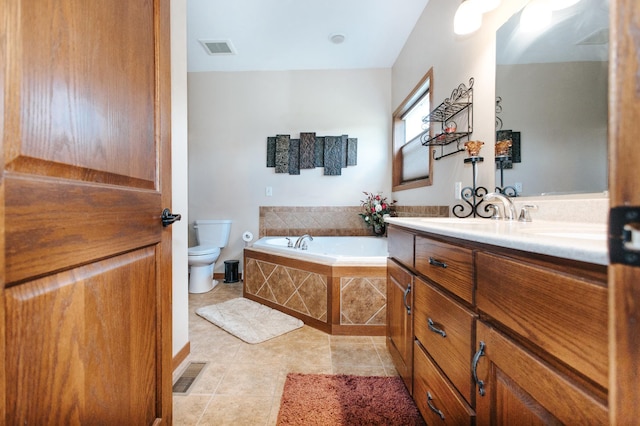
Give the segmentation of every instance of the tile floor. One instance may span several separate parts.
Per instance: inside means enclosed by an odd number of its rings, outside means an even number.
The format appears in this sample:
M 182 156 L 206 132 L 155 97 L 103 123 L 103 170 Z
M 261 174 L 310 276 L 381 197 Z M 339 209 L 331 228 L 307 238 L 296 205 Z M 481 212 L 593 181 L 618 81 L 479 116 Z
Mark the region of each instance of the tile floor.
M 364 337 L 332 336 L 307 326 L 257 345 L 247 344 L 195 314 L 197 308 L 242 296 L 242 282 L 234 284 L 221 283 L 208 293 L 189 295 L 189 326 L 191 354 L 174 373 L 174 382 L 189 362 L 208 362 L 187 395 L 174 394 L 174 425 L 232 425 L 236 426 L 275 425 L 286 375 L 290 372 L 326 374 L 383 375 L 397 375 L 396 371 L 385 345 L 385 337 Z

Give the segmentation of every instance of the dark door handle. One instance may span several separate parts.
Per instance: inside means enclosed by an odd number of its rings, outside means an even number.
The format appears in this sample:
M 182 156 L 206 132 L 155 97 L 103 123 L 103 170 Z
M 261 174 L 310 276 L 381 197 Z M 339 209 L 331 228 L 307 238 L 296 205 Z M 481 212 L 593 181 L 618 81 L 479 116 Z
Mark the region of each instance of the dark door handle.
M 177 221 L 181 220 L 181 215 L 179 214 L 172 214 L 170 210 L 171 209 L 166 208 L 162 211 L 161 218 L 163 227 L 166 227 L 172 224 Z

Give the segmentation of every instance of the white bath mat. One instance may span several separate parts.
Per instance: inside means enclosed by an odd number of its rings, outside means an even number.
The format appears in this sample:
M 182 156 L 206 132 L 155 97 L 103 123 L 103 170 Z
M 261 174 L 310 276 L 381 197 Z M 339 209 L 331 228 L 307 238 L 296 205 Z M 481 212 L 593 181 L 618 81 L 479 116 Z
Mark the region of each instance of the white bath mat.
M 196 313 L 231 334 L 250 344 L 260 343 L 302 327 L 304 323 L 300 320 L 256 302 L 243 298 L 236 298 L 220 303 L 196 309 Z

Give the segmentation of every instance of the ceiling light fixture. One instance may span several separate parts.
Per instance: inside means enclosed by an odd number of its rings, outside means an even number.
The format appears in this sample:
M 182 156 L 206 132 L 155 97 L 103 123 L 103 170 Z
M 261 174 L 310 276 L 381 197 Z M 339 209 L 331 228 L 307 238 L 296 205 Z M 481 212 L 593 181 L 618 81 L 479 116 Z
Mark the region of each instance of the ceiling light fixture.
M 482 13 L 486 13 L 493 10 L 499 6 L 502 0 L 466 0 L 476 7 L 477 10 Z M 563 0 L 566 1 L 580 1 L 578 0 Z
M 579 2 L 581 0 L 546 0 L 546 4 L 547 3 L 549 8 L 553 11 L 555 11 L 567 8 L 572 6 Z
M 338 33 L 332 33 L 334 34 L 330 34 L 329 39 L 333 44 L 342 44 L 345 40 L 346 38 L 344 34 Z
M 520 20 L 520 27 L 523 32 L 533 32 L 540 31 L 550 25 L 551 21 L 552 10 L 549 6 L 549 2 L 545 0 L 533 0 L 523 8 Z
M 472 33 L 481 27 L 482 19 L 482 14 L 476 7 L 473 0 L 466 0 L 461 3 L 456 12 L 454 18 L 454 32 L 459 35 L 464 35 Z

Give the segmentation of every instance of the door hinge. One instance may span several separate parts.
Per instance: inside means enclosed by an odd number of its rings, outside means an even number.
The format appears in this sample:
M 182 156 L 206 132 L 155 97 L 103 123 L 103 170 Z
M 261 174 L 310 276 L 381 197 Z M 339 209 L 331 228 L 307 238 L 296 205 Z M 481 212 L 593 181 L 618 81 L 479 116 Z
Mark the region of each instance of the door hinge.
M 625 207 L 615 207 L 610 210 L 608 239 L 609 255 L 611 264 L 623 264 L 631 266 L 640 266 L 640 207 Z

